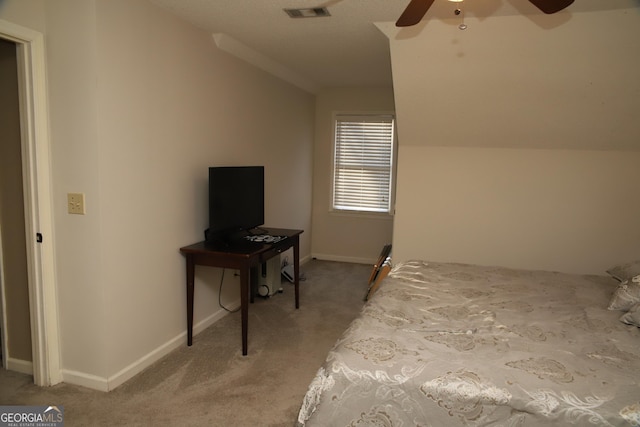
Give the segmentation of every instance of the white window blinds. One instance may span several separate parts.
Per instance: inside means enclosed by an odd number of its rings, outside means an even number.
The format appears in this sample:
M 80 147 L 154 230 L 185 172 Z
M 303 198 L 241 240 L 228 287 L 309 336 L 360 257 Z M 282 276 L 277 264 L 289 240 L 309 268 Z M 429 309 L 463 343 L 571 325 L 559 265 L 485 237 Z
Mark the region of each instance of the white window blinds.
M 392 170 L 394 137 L 394 117 L 390 115 L 336 115 L 335 128 L 334 174 L 333 185 L 333 209 L 375 212 L 390 212 L 391 206 Z

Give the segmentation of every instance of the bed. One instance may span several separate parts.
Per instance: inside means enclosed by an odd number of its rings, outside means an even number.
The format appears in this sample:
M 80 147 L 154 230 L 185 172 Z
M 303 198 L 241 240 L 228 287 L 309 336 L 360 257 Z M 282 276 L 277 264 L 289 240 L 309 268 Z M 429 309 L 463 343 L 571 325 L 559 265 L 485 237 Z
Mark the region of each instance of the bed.
M 569 425 L 640 426 L 640 277 L 592 276 L 447 263 L 409 261 L 394 266 L 379 288 L 330 352 L 311 383 L 302 403 L 297 422 L 298 426 L 563 426 Z

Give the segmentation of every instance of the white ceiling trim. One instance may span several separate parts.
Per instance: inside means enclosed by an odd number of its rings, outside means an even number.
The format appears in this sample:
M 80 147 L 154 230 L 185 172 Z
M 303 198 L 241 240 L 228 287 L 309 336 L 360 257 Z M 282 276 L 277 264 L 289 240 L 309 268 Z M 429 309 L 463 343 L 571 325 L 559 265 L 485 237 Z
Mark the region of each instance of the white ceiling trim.
M 258 68 L 259 68 L 287 82 L 313 94 L 317 94 L 319 89 L 318 86 L 309 80 L 299 75 L 287 67 L 256 51 L 245 45 L 227 34 L 219 33 L 214 33 L 212 36 L 218 48 L 239 58 Z

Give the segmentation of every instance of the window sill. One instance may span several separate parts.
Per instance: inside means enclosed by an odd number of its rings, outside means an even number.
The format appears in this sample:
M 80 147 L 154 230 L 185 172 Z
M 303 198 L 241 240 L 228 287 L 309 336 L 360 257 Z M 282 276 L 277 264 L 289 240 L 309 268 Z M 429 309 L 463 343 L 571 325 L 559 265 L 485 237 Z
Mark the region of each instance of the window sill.
M 390 221 L 393 220 L 393 215 L 389 213 L 383 213 L 362 211 L 342 210 L 330 210 L 329 213 L 332 216 L 340 217 L 359 218 L 363 218 L 381 220 L 386 220 Z

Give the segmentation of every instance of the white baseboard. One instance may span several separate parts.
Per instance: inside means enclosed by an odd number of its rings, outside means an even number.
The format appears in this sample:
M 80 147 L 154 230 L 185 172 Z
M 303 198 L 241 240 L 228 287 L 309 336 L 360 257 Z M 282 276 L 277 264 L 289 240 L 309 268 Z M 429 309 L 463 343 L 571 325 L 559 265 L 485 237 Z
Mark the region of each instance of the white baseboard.
M 315 253 L 311 255 L 313 258 L 321 260 L 342 262 L 364 264 L 369 264 L 373 265 L 376 261 L 376 259 L 365 258 L 357 257 L 349 257 L 337 255 L 325 254 L 321 254 Z
M 62 371 L 62 381 L 65 383 L 72 384 L 96 390 L 105 392 L 109 391 L 108 379 L 94 375 L 76 371 L 64 369 Z
M 121 385 L 179 347 L 185 345 L 187 332 L 184 331 L 157 348 L 110 377 L 106 378 L 80 372 L 67 370 L 62 370 L 63 382 L 106 392 L 110 391 Z M 193 332 L 194 336 L 213 324 L 228 314 L 228 312 L 221 309 L 194 325 Z M 229 310 L 234 310 L 240 306 L 240 300 L 229 305 Z
M 6 360 L 5 369 L 12 371 L 19 372 L 24 374 L 33 375 L 33 363 L 30 361 L 22 360 L 9 357 Z

